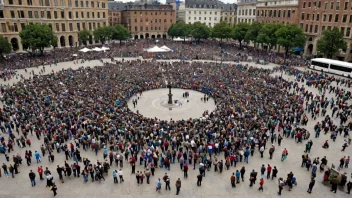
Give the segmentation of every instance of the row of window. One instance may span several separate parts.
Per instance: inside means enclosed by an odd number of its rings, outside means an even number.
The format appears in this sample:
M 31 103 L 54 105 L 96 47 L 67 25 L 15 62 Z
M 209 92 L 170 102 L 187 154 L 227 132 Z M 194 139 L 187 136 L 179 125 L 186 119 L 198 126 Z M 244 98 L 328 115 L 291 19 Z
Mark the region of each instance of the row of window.
M 254 22 L 256 20 L 254 19 L 238 19 L 238 22 L 246 23 L 250 23 L 250 24 Z
M 150 29 L 152 31 L 159 31 L 157 30 L 161 31 L 161 27 L 159 26 L 160 27 L 155 27 L 151 26 Z M 144 27 L 142 26 L 140 26 L 139 29 L 139 31 L 144 31 Z M 138 32 L 138 28 L 136 25 L 134 28 L 135 33 L 136 32 Z M 164 26 L 164 31 L 166 31 L 168 29 L 167 26 Z M 145 31 L 149 31 L 149 28 L 147 27 L 145 27 Z
M 10 14 L 11 18 L 39 18 L 56 19 L 60 18 L 63 19 L 68 18 L 66 19 L 71 19 L 73 18 L 72 13 L 71 11 L 65 12 L 64 10 L 58 11 L 42 11 L 44 10 L 38 11 L 31 11 L 31 10 L 26 12 L 22 10 L 17 10 L 17 12 L 14 10 L 10 10 Z M 101 18 L 105 18 L 107 13 L 103 12 L 85 12 L 81 11 L 83 12 L 75 12 L 75 17 L 76 19 L 81 18 Z M 0 18 L 4 18 L 4 14 L 3 10 L 0 10 Z
M 244 16 L 251 15 L 255 15 L 256 9 L 244 9 L 242 10 L 238 10 L 238 15 L 246 15 Z
M 350 24 L 351 22 L 352 24 L 352 15 L 349 16 L 349 20 L 346 19 L 348 19 L 348 15 L 347 14 L 343 14 L 341 19 L 339 14 L 335 14 L 334 20 L 333 18 L 333 14 L 324 14 L 322 18 L 322 21 L 325 22 L 328 20 L 328 22 L 339 22 L 339 20 L 340 18 L 342 23 L 346 23 L 348 20 Z M 313 20 L 319 21 L 320 19 L 320 15 L 318 14 L 314 14 L 306 13 L 308 14 L 302 13 L 301 16 L 301 20 L 310 20 L 315 21 Z
M 198 17 L 198 20 L 201 21 L 202 19 L 202 17 Z M 213 20 L 212 19 L 212 17 L 208 17 L 209 21 Z M 207 17 L 203 17 L 204 19 L 205 22 L 207 19 Z M 217 19 L 217 17 L 214 17 L 215 22 Z M 188 17 L 188 20 L 191 20 L 191 17 Z M 194 20 L 197 20 L 197 17 L 194 17 Z
M 287 10 L 287 16 L 286 14 L 286 10 L 282 10 L 282 13 L 281 10 L 261 10 L 259 11 L 258 9 L 257 14 L 257 16 L 265 17 L 269 16 L 267 17 L 285 17 L 290 18 L 291 16 L 291 10 Z
M 218 23 L 211 24 L 213 23 L 208 23 L 208 27 L 212 27 L 216 25 Z M 193 24 L 190 22 L 188 22 L 188 24 Z
M 321 26 L 321 31 L 319 31 L 319 25 L 314 25 L 314 27 L 311 23 L 311 25 L 307 24 L 305 24 L 305 28 L 303 29 L 303 23 L 300 23 L 300 27 L 304 30 L 304 32 L 311 33 L 316 33 L 325 31 L 326 29 L 330 30 L 334 28 L 335 27 L 329 26 Z M 343 32 L 344 36 L 346 37 L 350 37 L 351 35 L 351 27 L 340 27 L 340 31 Z
M 336 2 L 336 5 L 334 2 L 330 2 L 330 6 L 328 6 L 328 2 L 325 2 L 324 7 L 325 10 L 330 9 L 330 10 L 337 9 L 335 10 L 340 10 L 340 2 Z M 321 1 L 318 1 L 318 3 L 314 1 L 315 2 L 308 2 L 308 6 L 306 2 L 303 2 L 302 8 L 306 8 L 307 5 L 308 7 L 308 8 L 313 6 L 315 8 L 321 8 Z M 343 5 L 344 5 L 344 10 L 348 10 L 350 8 L 352 11 L 352 4 L 350 2 L 346 1 Z
M 155 13 L 153 14 L 157 16 L 158 14 L 158 12 L 154 12 L 156 13 L 152 12 L 150 12 L 150 15 L 154 15 L 152 14 Z M 148 13 L 149 12 L 144 12 L 144 16 L 145 14 L 147 17 Z M 142 10 L 139 14 L 142 16 L 143 14 Z M 172 17 L 173 13 L 172 10 L 171 12 L 169 12 Z M 168 12 L 164 12 L 165 17 L 166 16 Z M 138 13 L 135 11 L 134 14 L 135 15 Z M 160 15 L 162 15 L 160 11 L 159 14 Z
M 8 5 L 26 5 L 33 5 L 46 6 L 50 6 L 51 4 L 50 5 L 51 0 L 39 0 L 39 4 L 38 5 L 36 0 L 7 0 Z M 106 3 L 104 2 L 97 2 L 95 3 L 95 1 L 80 1 L 80 5 L 78 0 L 75 0 L 75 7 L 88 8 L 90 4 L 90 8 L 95 8 L 95 4 L 96 6 L 98 8 L 106 8 Z M 52 0 L 52 7 L 53 6 L 57 6 L 66 7 L 64 6 L 72 7 L 72 0 Z M 58 4 L 58 1 L 60 1 L 60 4 Z
M 143 21 L 143 17 L 142 19 L 141 17 L 139 21 L 142 22 L 145 20 L 145 22 L 150 22 L 153 23 L 153 19 L 152 19 L 149 21 L 148 18 L 145 18 Z M 160 24 L 162 21 L 162 19 L 154 19 L 154 22 L 157 23 L 159 22 Z M 136 18 L 135 17 L 134 22 L 137 23 L 138 22 L 138 19 Z M 164 19 L 163 22 L 166 23 L 167 21 L 167 19 Z M 170 19 L 170 23 L 172 23 L 172 19 Z
M 203 15 L 204 13 L 206 16 L 207 12 L 208 11 L 203 11 Z M 202 11 L 198 11 L 198 14 L 202 14 Z M 189 14 L 192 14 L 192 11 L 189 11 Z M 194 11 L 194 14 L 197 14 L 197 11 Z M 209 14 L 212 15 L 212 11 L 210 11 Z M 217 15 L 217 12 L 214 12 L 214 15 Z M 232 15 L 232 12 L 231 13 Z
M 74 23 L 69 23 L 68 26 L 68 31 L 81 31 L 81 29 L 87 29 L 86 25 L 87 25 L 89 30 L 93 30 L 102 26 L 106 26 L 106 22 L 101 22 L 103 23 L 97 22 L 86 22 L 78 23 L 80 22 L 76 23 L 76 29 L 74 29 L 73 24 Z M 18 32 L 24 29 L 26 25 L 26 23 L 13 23 L 13 25 L 8 25 L 5 23 L 1 23 L 1 30 L 0 30 L 2 33 L 11 32 Z M 54 31 L 58 31 L 56 32 L 62 31 L 62 32 L 66 31 L 66 23 L 48 23 L 52 30 L 52 25 L 55 25 L 55 27 Z M 21 29 L 18 28 L 20 27 Z M 61 30 L 60 28 L 61 26 Z

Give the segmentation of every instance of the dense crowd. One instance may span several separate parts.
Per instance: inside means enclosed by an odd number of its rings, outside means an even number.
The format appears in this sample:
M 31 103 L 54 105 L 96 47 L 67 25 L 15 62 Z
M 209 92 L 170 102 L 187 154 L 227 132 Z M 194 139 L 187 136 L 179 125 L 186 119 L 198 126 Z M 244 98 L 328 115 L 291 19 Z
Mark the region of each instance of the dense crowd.
M 41 66 L 41 65 L 54 64 L 61 62 L 69 61 L 77 59 L 92 60 L 96 59 L 120 57 L 137 57 L 141 56 L 145 59 L 153 58 L 154 59 L 185 59 L 190 60 L 195 59 L 227 61 L 254 61 L 258 63 L 284 63 L 283 54 L 272 52 L 268 53 L 267 51 L 254 49 L 253 47 L 240 48 L 231 42 L 226 42 L 222 43 L 215 40 L 208 40 L 201 42 L 196 45 L 192 42 L 175 42 L 165 39 L 157 42 L 153 40 L 138 40 L 121 43 L 111 43 L 106 45 L 111 49 L 109 51 L 80 53 L 78 48 L 57 48 L 49 51 L 45 51 L 43 55 L 29 53 L 11 54 L 5 59 L 0 59 L 0 68 L 4 71 L 5 69 L 10 70 Z M 287 58 L 286 63 L 297 66 L 301 66 L 307 63 L 301 56 L 292 55 Z M 161 53 L 149 53 L 144 50 L 152 47 L 156 45 L 160 46 L 165 45 L 171 49 L 171 52 Z
M 192 63 L 174 62 L 173 64 L 138 60 L 119 62 L 112 64 L 105 63 L 104 67 L 69 69 L 43 76 L 38 76 L 29 80 L 24 80 L 13 86 L 1 85 L 1 91 L 5 104 L 0 113 L 1 129 L 4 133 L 1 139 L 3 152 L 13 149 L 15 145 L 22 147 L 32 143 L 28 136 L 34 133 L 41 144 L 42 157 L 47 153 L 50 160 L 54 161 L 55 152 L 64 154 L 67 161 L 74 160 L 72 165 L 65 161 L 63 166 L 56 167 L 60 180 L 64 182 L 63 175 L 83 176 L 85 183 L 91 175 L 92 181 L 101 181 L 114 163 L 116 167 L 120 166 L 120 170 L 113 171 L 114 183 L 118 182 L 117 175 L 123 183 L 123 168 L 125 161 L 130 164 L 139 184 L 143 182 L 143 178 L 153 176 L 156 166 L 169 168 L 176 160 L 184 172 L 184 177 L 187 177 L 188 165 L 193 164 L 194 169 L 199 167 L 198 186 L 200 186 L 206 170 L 213 167 L 216 172 L 241 162 L 248 163 L 257 147 L 262 157 L 266 148 L 271 156 L 275 151 L 275 147 L 267 143 L 277 141 L 279 146 L 284 138 L 295 138 L 299 143 L 309 139 L 310 132 L 304 128 L 308 121 L 315 119 L 320 112 L 316 110 L 325 107 L 326 101 L 332 102 L 332 106 L 337 109 L 342 125 L 346 125 L 347 120 L 350 116 L 351 107 L 347 102 L 352 94 L 345 88 L 331 86 L 331 81 L 338 81 L 345 86 L 350 86 L 350 81 L 335 79 L 330 76 L 313 72 L 296 70 L 289 67 L 278 67 L 274 71 L 294 75 L 295 80 L 289 81 L 279 76 L 273 78 L 271 70 L 257 68 L 239 64 L 225 64 L 221 67 L 212 63 Z M 174 87 L 199 91 L 214 99 L 216 103 L 216 111 L 203 113 L 204 119 L 192 118 L 185 120 L 163 120 L 144 117 L 129 110 L 126 102 L 134 95 L 142 96 L 144 91 L 166 87 L 166 79 Z M 265 171 L 273 180 L 277 175 L 277 168 L 263 165 L 260 170 L 262 176 L 259 183 L 263 191 Z M 296 177 L 291 171 L 286 179 L 279 178 L 279 196 L 284 185 L 288 185 L 290 190 L 296 181 Z M 81 151 L 89 152 L 93 151 L 97 154 L 102 152 L 105 161 L 94 162 L 90 159 L 85 158 Z M 239 177 L 244 177 L 246 171 L 244 166 L 231 177 L 232 187 L 237 186 L 232 179 L 239 181 Z M 320 90 L 322 94 L 314 94 L 305 90 L 304 86 L 298 86 L 301 81 Z M 54 186 L 50 170 L 42 171 L 47 178 L 47 186 Z M 258 173 L 254 170 L 249 173 L 251 186 L 256 183 Z M 330 100 L 325 97 L 326 91 L 330 89 L 337 94 Z M 135 167 L 138 160 L 146 169 L 142 172 L 136 171 Z M 25 158 L 28 165 L 31 165 L 32 152 L 26 152 Z M 14 168 L 19 166 L 21 156 L 14 156 Z M 282 161 L 287 160 L 288 151 L 285 147 L 282 151 Z M 162 179 L 169 188 L 170 180 L 166 174 Z M 196 52 L 198 48 L 190 44 L 188 50 Z M 29 176 L 35 187 L 35 176 L 31 172 Z M 176 180 L 176 188 L 181 189 L 181 180 Z M 36 161 L 41 160 L 41 154 L 35 152 Z M 161 183 L 159 178 L 156 190 L 160 191 Z M 176 44 L 183 46 L 182 50 L 187 50 L 184 44 Z M 275 58 L 276 54 L 265 56 Z M 252 56 L 253 51 L 244 56 Z M 150 47 L 146 43 L 142 47 Z M 224 153 L 223 159 L 219 154 Z M 194 78 L 196 72 L 198 77 Z

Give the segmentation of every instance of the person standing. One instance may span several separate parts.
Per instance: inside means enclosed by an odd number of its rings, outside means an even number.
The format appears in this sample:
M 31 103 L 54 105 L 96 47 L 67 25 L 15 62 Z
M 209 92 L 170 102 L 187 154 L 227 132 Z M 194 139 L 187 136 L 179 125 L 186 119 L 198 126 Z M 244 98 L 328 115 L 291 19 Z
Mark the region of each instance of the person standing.
M 243 166 L 240 171 L 241 175 L 242 182 L 244 182 L 244 181 L 245 167 Z
M 240 183 L 240 178 L 241 174 L 237 169 L 236 171 L 236 175 L 235 173 L 236 177 L 236 182 L 237 184 Z
M 268 164 L 267 169 L 267 179 L 270 179 L 271 172 L 272 170 L 272 166 L 271 168 L 270 164 Z
M 230 178 L 230 182 L 231 181 L 232 188 L 235 188 L 236 186 L 235 182 L 236 180 L 235 174 L 234 172 Z
M 38 166 L 38 173 L 40 177 L 40 180 L 43 180 L 43 169 L 41 165 L 39 168 Z
M 178 180 L 177 179 L 175 186 L 176 184 L 176 195 L 178 195 L 180 191 L 181 185 L 181 181 L 179 177 Z
M 347 194 L 350 194 L 350 192 L 352 188 L 352 180 L 350 180 L 347 184 Z
M 147 181 L 147 184 L 151 184 L 150 183 L 149 179 L 151 174 L 149 170 L 150 169 L 146 169 L 145 173 L 144 173 L 146 177 Z
M 62 172 L 64 171 L 64 169 L 58 165 L 57 166 L 57 172 L 59 176 L 60 181 L 63 183 L 64 183 Z
M 311 193 L 313 188 L 315 184 L 315 182 L 314 178 L 312 178 L 309 184 L 309 187 L 307 191 L 309 193 Z
M 203 177 L 202 174 L 198 174 L 197 179 L 197 186 L 201 186 L 202 178 Z
M 114 183 L 118 183 L 117 174 L 117 170 L 115 170 L 114 169 L 113 174 Z
M 283 188 L 284 184 L 283 179 L 281 178 L 279 178 L 279 190 L 278 195 L 282 196 L 281 195 L 281 192 Z M 275 167 L 274 166 L 274 168 L 275 168 Z
M 56 193 L 57 189 L 57 187 L 54 183 L 51 189 L 51 191 L 53 191 L 55 197 L 57 195 L 57 191 Z
M 264 146 L 265 145 L 261 146 L 259 150 L 260 152 L 261 158 L 263 158 L 263 154 L 265 150 Z
M 120 183 L 124 182 L 123 176 L 123 172 L 121 168 L 118 173 L 120 181 Z
M 4 171 L 4 174 L 8 179 L 9 175 L 7 165 L 4 163 L 3 163 L 2 167 Z
M 335 194 L 336 193 L 339 181 L 338 183 L 337 175 L 336 177 L 335 175 L 331 182 L 332 186 L 332 189 L 329 191 L 333 192 L 333 190 Z
M 31 183 L 31 184 L 33 188 L 36 184 L 35 179 L 36 176 L 34 172 L 33 173 L 31 169 L 29 175 L 29 176 Z
M 263 190 L 264 180 L 265 179 L 261 178 L 259 184 L 260 186 L 258 190 L 260 191 L 261 189 L 263 193 Z
M 261 178 L 264 178 L 266 169 L 264 163 L 261 168 Z
M 272 159 L 272 156 L 275 150 L 275 146 L 273 144 L 272 146 L 269 150 L 270 159 Z

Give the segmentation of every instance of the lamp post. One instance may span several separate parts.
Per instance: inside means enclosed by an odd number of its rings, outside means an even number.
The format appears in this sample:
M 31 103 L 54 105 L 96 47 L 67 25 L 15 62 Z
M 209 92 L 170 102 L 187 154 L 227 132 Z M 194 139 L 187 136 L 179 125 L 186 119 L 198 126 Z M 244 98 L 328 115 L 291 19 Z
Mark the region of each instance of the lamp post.
M 169 88 L 168 100 L 168 104 L 173 104 L 172 99 L 173 94 L 171 93 L 171 89 L 172 87 L 170 83 L 170 81 L 167 86 L 167 88 Z

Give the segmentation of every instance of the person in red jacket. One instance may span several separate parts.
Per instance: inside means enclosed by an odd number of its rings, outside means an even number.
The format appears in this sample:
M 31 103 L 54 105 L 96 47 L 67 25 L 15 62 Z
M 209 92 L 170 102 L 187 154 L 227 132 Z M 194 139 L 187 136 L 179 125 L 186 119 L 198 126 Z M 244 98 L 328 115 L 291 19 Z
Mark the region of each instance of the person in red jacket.
M 258 190 L 262 190 L 263 193 L 263 190 L 264 180 L 265 179 L 261 178 L 259 184 L 260 186 Z
M 40 180 L 43 180 L 43 169 L 41 165 L 39 168 L 38 166 L 38 173 L 40 177 Z
M 267 169 L 267 179 L 270 179 L 271 172 L 272 170 L 272 166 L 271 168 L 270 164 L 268 164 Z

